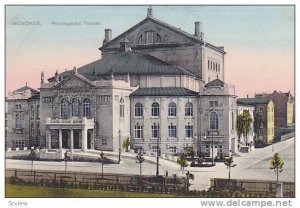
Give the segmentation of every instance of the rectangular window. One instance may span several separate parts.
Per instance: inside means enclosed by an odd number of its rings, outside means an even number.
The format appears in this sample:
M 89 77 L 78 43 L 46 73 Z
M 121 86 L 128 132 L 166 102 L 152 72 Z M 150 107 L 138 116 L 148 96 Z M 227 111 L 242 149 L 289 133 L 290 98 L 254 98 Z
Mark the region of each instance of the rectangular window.
M 174 138 L 178 137 L 177 136 L 177 130 L 176 126 L 175 126 L 171 124 L 171 125 L 168 126 L 168 133 L 169 137 Z
M 219 153 L 223 153 L 223 145 L 219 145 L 218 153 L 219 151 Z
M 209 101 L 209 106 L 212 107 L 218 107 L 218 101 Z
M 176 146 L 174 147 L 169 147 L 169 152 L 172 153 L 176 153 L 176 148 L 177 150 Z
M 151 148 L 152 152 L 157 152 L 157 146 L 152 146 Z
M 208 69 L 210 69 L 210 61 L 208 59 Z
M 107 138 L 103 138 L 102 141 L 102 145 L 107 145 Z
M 208 153 L 210 152 L 210 147 L 211 146 L 207 145 L 205 147 L 205 152 Z
M 134 130 L 135 134 L 135 138 L 143 138 L 143 126 L 139 125 L 136 125 Z
M 185 137 L 188 138 L 192 138 L 193 136 L 193 125 L 185 125 Z
M 153 125 L 151 126 L 152 134 L 152 138 L 158 138 L 159 136 L 159 126 L 157 125 Z

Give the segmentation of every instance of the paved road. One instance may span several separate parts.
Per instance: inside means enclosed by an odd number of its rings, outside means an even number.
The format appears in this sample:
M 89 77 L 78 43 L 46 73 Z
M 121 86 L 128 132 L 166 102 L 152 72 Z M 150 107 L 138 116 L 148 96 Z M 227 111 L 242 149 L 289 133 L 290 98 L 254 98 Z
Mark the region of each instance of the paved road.
M 242 155 L 241 157 L 235 157 L 234 162 L 238 165 L 234 168 L 232 168 L 231 177 L 238 179 L 251 179 L 276 180 L 276 175 L 273 171 L 269 169 L 269 162 L 272 156 L 275 152 L 279 152 L 280 155 L 285 163 L 284 170 L 280 175 L 280 180 L 285 181 L 294 181 L 294 167 L 295 163 L 294 156 L 294 139 L 289 139 L 289 140 L 262 149 L 258 149 L 250 153 Z M 198 168 L 187 167 L 186 170 L 195 175 L 195 179 L 190 181 L 192 189 L 202 190 L 210 187 L 210 178 L 228 178 L 228 171 L 223 163 L 217 163 L 216 167 Z M 123 164 L 106 164 L 104 167 L 104 172 L 134 174 L 139 174 L 139 164 L 136 163 L 135 155 L 128 153 L 124 153 Z M 68 171 L 94 172 L 101 172 L 101 164 L 94 162 L 68 162 Z M 184 176 L 184 172 L 181 171 L 178 164 L 172 161 L 160 159 L 160 174 L 165 174 L 166 170 L 168 170 L 169 175 L 176 174 L 179 176 Z M 65 167 L 63 162 L 56 162 L 34 161 L 34 169 L 39 170 L 51 170 L 55 169 L 63 171 Z M 155 157 L 145 156 L 146 161 L 150 162 L 144 162 L 142 166 L 142 174 L 149 175 L 156 175 L 156 170 Z M 6 159 L 6 168 L 10 168 L 31 169 L 31 161 Z M 118 153 L 110 153 L 113 158 Z

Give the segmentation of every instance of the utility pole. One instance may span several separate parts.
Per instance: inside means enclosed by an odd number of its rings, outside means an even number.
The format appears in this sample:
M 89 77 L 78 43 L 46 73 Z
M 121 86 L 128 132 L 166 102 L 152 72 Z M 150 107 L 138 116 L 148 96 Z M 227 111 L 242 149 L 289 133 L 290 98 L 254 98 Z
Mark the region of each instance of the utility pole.
M 119 153 L 118 162 L 120 165 L 121 159 L 121 130 L 119 130 Z
M 158 130 L 157 135 L 157 152 L 156 157 L 157 155 L 157 162 L 156 177 L 160 176 L 159 175 L 159 138 L 160 140 L 159 133 L 160 135 L 159 127 L 159 123 L 158 125 L 157 132 Z M 156 124 L 154 123 L 155 128 L 156 126 Z

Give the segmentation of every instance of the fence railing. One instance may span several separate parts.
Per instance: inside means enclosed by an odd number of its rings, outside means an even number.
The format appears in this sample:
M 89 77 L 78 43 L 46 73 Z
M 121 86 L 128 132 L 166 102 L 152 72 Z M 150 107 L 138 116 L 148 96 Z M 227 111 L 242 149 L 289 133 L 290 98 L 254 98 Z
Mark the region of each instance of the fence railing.
M 275 181 L 255 180 L 238 180 L 234 179 L 228 180 L 229 179 L 212 178 L 211 181 L 211 187 L 212 187 L 216 190 L 222 190 L 226 188 L 229 189 L 244 191 L 255 193 L 267 192 L 271 193 L 276 194 L 277 182 Z M 283 196 L 286 197 L 294 197 L 295 195 L 295 183 L 291 182 L 283 182 Z
M 106 173 L 100 174 L 102 173 L 79 172 L 49 171 L 35 171 L 15 169 L 6 169 L 6 177 L 15 180 L 20 181 L 17 183 L 27 183 L 36 185 L 47 186 L 54 186 L 70 188 L 80 188 L 88 186 L 94 189 L 101 189 L 105 186 L 105 189 L 113 190 L 134 191 L 142 192 L 161 193 L 183 194 L 189 192 L 188 186 L 187 179 L 182 177 L 173 176 L 169 177 L 162 176 L 156 177 L 155 176 L 116 174 Z
M 281 141 L 284 141 L 289 139 L 295 137 L 295 132 L 294 132 L 281 136 Z

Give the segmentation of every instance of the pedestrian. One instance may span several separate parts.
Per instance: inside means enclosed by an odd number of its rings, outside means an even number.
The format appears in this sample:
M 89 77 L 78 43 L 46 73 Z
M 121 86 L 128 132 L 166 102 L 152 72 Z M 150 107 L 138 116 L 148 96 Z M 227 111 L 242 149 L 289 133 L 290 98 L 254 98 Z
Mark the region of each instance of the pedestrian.
M 229 153 L 229 157 L 232 157 L 232 150 L 230 150 Z
M 165 172 L 166 177 L 168 177 L 168 171 Z

